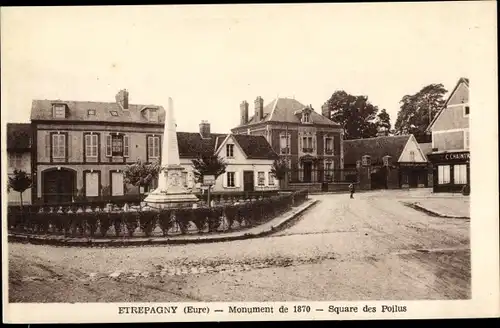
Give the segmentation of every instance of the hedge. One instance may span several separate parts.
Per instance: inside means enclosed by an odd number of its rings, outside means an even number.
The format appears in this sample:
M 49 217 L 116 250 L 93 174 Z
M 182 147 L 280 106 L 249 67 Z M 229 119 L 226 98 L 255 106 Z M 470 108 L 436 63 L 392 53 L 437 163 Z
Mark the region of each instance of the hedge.
M 308 191 L 304 190 L 257 200 L 247 200 L 246 202 L 212 207 L 166 209 L 158 211 L 143 211 L 113 212 L 97 211 L 93 208 L 89 208 L 85 211 L 78 210 L 78 204 L 73 204 L 56 212 L 48 212 L 45 207 L 39 205 L 19 207 L 11 206 L 8 210 L 8 227 L 9 231 L 20 233 L 41 234 L 62 234 L 73 237 L 106 237 L 110 228 L 114 227 L 115 237 L 133 237 L 138 231 L 146 236 L 151 236 L 158 225 L 164 236 L 174 233 L 187 234 L 190 227 L 194 226 L 199 233 L 231 230 L 236 221 L 241 226 L 252 226 L 264 223 L 285 212 L 291 207 L 302 203 L 308 198 Z

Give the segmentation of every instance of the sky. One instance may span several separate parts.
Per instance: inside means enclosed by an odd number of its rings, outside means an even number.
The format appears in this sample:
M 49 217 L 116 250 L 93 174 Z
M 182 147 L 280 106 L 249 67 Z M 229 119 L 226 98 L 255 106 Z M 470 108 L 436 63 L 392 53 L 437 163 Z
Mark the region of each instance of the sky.
M 450 92 L 460 77 L 469 77 L 472 58 L 470 50 L 474 42 L 474 30 L 486 8 L 479 3 L 418 3 L 255 5 L 51 7 L 1 8 L 2 58 L 2 122 L 29 122 L 32 99 L 52 99 L 113 102 L 119 89 L 129 89 L 129 103 L 167 105 L 167 98 L 172 96 L 178 131 L 197 131 L 200 120 L 209 120 L 213 132 L 224 133 L 239 124 L 239 103 L 248 100 L 252 114 L 255 97 L 261 96 L 266 104 L 278 97 L 292 97 L 321 113 L 321 105 L 338 89 L 356 95 L 366 95 L 373 104 L 388 111 L 394 124 L 402 96 L 416 92 L 429 83 L 442 83 Z

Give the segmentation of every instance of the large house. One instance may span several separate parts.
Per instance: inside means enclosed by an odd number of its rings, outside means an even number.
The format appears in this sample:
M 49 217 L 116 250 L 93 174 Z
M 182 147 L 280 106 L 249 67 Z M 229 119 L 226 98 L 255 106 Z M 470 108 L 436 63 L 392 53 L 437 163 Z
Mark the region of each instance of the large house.
M 403 135 L 401 136 L 384 136 L 364 139 L 344 140 L 344 164 L 346 168 L 364 168 L 366 172 L 362 171 L 361 176 L 367 175 L 369 177 L 363 181 L 365 185 L 360 187 L 364 189 L 382 189 L 428 187 L 428 164 L 426 156 L 421 149 L 419 144 L 413 135 Z
M 12 177 L 14 173 L 14 170 L 18 170 L 26 172 L 29 177 L 31 174 L 31 158 L 32 134 L 31 125 L 24 123 L 9 123 L 7 126 L 7 171 L 8 177 Z M 9 205 L 21 204 L 21 196 L 23 204 L 31 204 L 31 187 L 22 193 L 22 195 L 18 192 L 10 189 L 7 196 Z
M 201 121 L 199 133 L 177 132 L 177 135 L 181 165 L 185 168 L 183 181 L 185 185 L 194 192 L 199 192 L 202 188 L 201 184 L 194 179 L 192 160 L 204 155 L 216 154 L 227 163 L 226 172 L 217 178 L 211 190 L 217 193 L 245 192 L 258 191 L 278 191 L 279 183 L 271 173 L 271 169 L 274 161 L 278 156 L 263 136 L 257 136 L 211 133 L 209 122 Z
M 291 169 L 288 188 L 302 188 L 307 185 L 309 189 L 318 189 L 327 187 L 329 183 L 333 183 L 337 179 L 340 183 L 340 175 L 333 174 L 343 169 L 343 153 L 342 146 L 343 130 L 340 125 L 317 113 L 311 106 L 307 106 L 294 99 L 284 98 L 278 98 L 264 106 L 264 102 L 261 97 L 257 97 L 254 102 L 254 113 L 249 118 L 249 104 L 244 100 L 240 105 L 240 124 L 231 131 L 236 135 L 256 135 L 263 136 L 279 156 L 287 159 Z
M 52 100 L 36 100 L 32 101 L 31 118 L 33 140 L 31 169 L 34 179 L 32 191 L 33 202 L 70 202 L 81 197 L 88 199 L 106 197 L 118 197 L 139 192 L 136 187 L 124 184 L 123 171 L 127 164 L 133 163 L 140 159 L 144 161 L 159 160 L 161 147 L 160 143 L 164 125 L 165 112 L 161 106 L 130 104 L 128 91 L 122 89 L 116 96 L 116 102 L 99 102 Z
M 470 184 L 469 119 L 470 112 L 469 97 L 469 80 L 466 78 L 460 78 L 455 87 L 450 94 L 444 106 L 433 119 L 428 127 L 427 131 L 432 133 L 432 152 L 427 156 L 433 165 L 434 173 L 434 177 L 433 188 L 434 192 L 456 192 L 461 190 L 465 185 Z

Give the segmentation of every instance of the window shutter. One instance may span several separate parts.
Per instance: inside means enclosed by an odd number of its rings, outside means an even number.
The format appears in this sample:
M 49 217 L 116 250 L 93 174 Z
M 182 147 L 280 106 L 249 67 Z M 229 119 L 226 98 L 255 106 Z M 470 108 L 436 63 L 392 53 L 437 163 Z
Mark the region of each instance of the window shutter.
M 106 155 L 107 157 L 111 157 L 112 155 L 112 139 L 111 135 L 107 135 L 106 138 Z
M 45 156 L 48 158 L 50 158 L 51 142 L 51 138 L 50 134 L 47 134 L 45 137 Z
M 340 146 L 341 148 L 340 141 L 340 137 L 338 136 L 333 136 L 333 146 L 334 154 L 340 154 Z
M 264 171 L 264 185 L 267 186 L 269 185 L 270 174 L 268 171 L 267 175 Z
M 129 157 L 129 136 L 125 135 L 124 134 L 123 141 L 123 156 L 125 157 Z
M 69 159 L 72 157 L 72 151 L 70 135 L 69 134 L 67 135 L 61 135 L 63 136 L 62 139 L 66 157 Z
M 228 174 L 228 172 L 227 172 L 223 174 L 222 177 L 222 183 L 224 188 L 228 187 L 227 186 Z
M 257 186 L 258 186 L 258 172 L 256 171 L 254 171 L 254 185 Z
M 235 187 L 240 187 L 240 172 L 236 171 L 234 174 L 234 179 Z

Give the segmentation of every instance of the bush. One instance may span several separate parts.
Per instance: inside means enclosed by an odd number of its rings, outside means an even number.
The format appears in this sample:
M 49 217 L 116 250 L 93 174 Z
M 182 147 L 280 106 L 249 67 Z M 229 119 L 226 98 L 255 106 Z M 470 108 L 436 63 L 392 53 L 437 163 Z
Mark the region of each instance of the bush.
M 192 209 L 191 215 L 191 219 L 197 228 L 198 232 L 202 232 L 204 229 L 207 222 L 207 218 L 209 215 L 210 210 L 207 208 L 202 207 L 200 208 Z
M 156 226 L 159 214 L 157 212 L 151 211 L 141 211 L 143 212 L 139 212 L 139 216 L 140 228 L 145 234 L 148 238 L 152 233 Z
M 462 190 L 462 194 L 465 196 L 471 195 L 470 194 L 470 186 L 471 185 L 467 184 L 463 186 Z
M 209 210 L 208 215 L 208 226 L 209 232 L 213 232 L 217 230 L 221 225 L 222 224 L 223 208 L 221 207 L 214 207 Z
M 190 209 L 179 208 L 174 211 L 174 215 L 175 221 L 177 224 L 180 230 L 181 234 L 186 234 L 189 226 L 189 223 L 192 219 L 192 210 Z
M 139 224 L 138 222 L 139 216 L 138 212 L 126 212 L 122 214 L 122 218 L 125 225 L 129 237 L 132 237 Z
M 111 212 L 113 213 L 109 213 L 109 218 L 111 223 L 114 227 L 115 231 L 115 236 L 118 237 L 119 237 L 122 229 L 122 219 L 121 217 L 122 213 L 115 213 Z
M 102 237 L 105 237 L 108 231 L 112 224 L 112 218 L 110 214 L 105 212 L 103 212 L 98 216 L 99 218 L 99 231 Z
M 165 209 L 160 211 L 159 216 L 158 218 L 160 227 L 163 233 L 163 236 L 167 236 L 168 230 L 171 229 L 175 222 L 175 221 L 172 217 L 172 210 Z
M 238 213 L 238 206 L 236 205 L 230 205 L 225 207 L 224 208 L 224 215 L 228 223 L 228 230 L 230 230 L 234 222 L 237 217 Z

